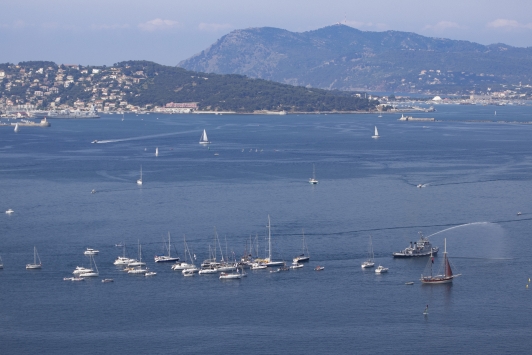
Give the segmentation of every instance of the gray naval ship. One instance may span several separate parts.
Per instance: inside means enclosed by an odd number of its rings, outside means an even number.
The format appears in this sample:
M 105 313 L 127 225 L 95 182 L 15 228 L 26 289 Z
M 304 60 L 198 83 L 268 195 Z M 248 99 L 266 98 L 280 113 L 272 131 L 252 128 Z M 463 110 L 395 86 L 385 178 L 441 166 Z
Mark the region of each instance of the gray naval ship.
M 35 111 L 31 113 L 34 118 L 41 118 L 58 119 L 62 118 L 67 119 L 77 119 L 96 118 L 100 118 L 93 106 L 89 111 L 84 111 L 76 110 L 72 111 L 68 110 L 63 110 L 55 111 L 57 110 L 45 111 Z
M 436 255 L 439 250 L 439 247 L 433 247 L 428 239 L 421 234 L 423 233 L 419 232 L 420 238 L 417 242 L 410 242 L 410 246 L 401 251 L 392 253 L 395 258 L 399 258 L 420 257 L 425 256 Z

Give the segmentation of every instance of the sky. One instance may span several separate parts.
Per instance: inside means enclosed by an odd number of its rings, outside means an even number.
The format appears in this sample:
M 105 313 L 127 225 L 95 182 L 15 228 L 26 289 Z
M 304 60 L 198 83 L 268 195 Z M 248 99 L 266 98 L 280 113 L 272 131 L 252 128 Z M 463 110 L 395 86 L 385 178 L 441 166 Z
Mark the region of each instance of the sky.
M 0 3 L 0 63 L 36 60 L 49 60 L 62 64 L 107 65 L 126 60 L 148 60 L 167 65 L 174 65 L 207 48 L 222 36 L 234 30 L 255 27 L 274 27 L 296 32 L 314 30 L 340 22 L 364 31 L 385 31 L 390 30 L 414 32 L 425 36 L 466 40 L 483 44 L 501 43 L 521 47 L 532 47 L 532 0 L 448 0 L 444 1 L 410 0 L 231 0 L 4 0 Z

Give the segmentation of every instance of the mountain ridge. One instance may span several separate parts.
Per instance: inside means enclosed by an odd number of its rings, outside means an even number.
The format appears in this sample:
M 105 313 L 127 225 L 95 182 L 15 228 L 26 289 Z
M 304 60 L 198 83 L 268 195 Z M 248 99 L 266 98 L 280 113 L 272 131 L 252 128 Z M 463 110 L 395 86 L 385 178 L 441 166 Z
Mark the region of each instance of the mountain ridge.
M 502 85 L 517 81 L 531 82 L 532 70 L 529 64 L 532 59 L 532 47 L 523 48 L 500 44 L 484 45 L 469 41 L 427 37 L 412 32 L 390 31 L 379 32 L 363 31 L 339 24 L 301 33 L 270 27 L 258 27 L 232 31 L 218 40 L 207 49 L 177 64 L 185 69 L 208 73 L 237 74 L 295 85 L 328 89 L 349 90 L 424 91 L 441 92 L 445 91 L 466 92 L 472 90 L 486 90 L 487 86 Z M 419 76 L 423 70 L 439 70 L 440 76 L 427 81 Z

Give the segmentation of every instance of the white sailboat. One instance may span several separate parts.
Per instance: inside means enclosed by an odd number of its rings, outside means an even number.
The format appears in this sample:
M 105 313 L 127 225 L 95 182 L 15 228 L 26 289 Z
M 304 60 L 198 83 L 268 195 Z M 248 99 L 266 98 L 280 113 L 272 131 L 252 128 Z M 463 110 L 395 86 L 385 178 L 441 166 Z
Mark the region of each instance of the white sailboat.
M 170 232 L 168 232 L 168 245 L 167 249 L 168 251 L 168 255 L 157 255 L 154 257 L 154 261 L 157 262 L 170 262 L 179 261 L 179 257 L 171 257 L 171 249 L 170 236 Z
M 316 180 L 315 173 L 315 164 L 313 164 L 313 174 L 312 178 L 309 179 L 309 183 L 312 184 L 318 184 L 318 180 Z
M 189 271 L 189 269 L 192 273 L 200 271 L 199 270 L 193 263 L 192 258 L 190 251 L 186 242 L 186 237 L 184 234 L 184 262 L 177 262 L 170 268 L 173 270 L 181 270 L 183 274 L 187 273 L 184 271 Z M 191 263 L 187 263 L 187 255 L 188 253 L 188 258 L 190 262 Z
M 143 184 L 142 175 L 142 166 L 141 164 L 140 171 L 140 177 L 137 181 L 138 186 L 139 185 L 142 185 Z
M 14 128 L 14 132 L 16 133 L 20 130 L 19 129 L 18 123 L 17 123 Z
M 369 268 L 374 267 L 375 263 L 374 262 L 374 254 L 372 244 L 372 239 L 370 235 L 370 240 L 368 254 L 368 259 L 361 264 L 361 267 L 364 268 Z
M 159 154 L 158 147 L 156 147 L 155 154 L 155 155 L 157 158 Z
M 298 256 L 294 258 L 293 257 L 293 262 L 297 264 L 297 263 L 302 262 L 308 262 L 310 258 L 310 257 L 307 245 L 305 239 L 304 231 L 302 228 L 302 241 L 303 239 L 302 253 Z
M 285 265 L 285 261 L 273 261 L 272 258 L 271 236 L 271 224 L 270 217 L 268 214 L 268 258 L 266 259 L 264 264 L 269 267 Z
M 79 274 L 79 277 L 97 277 L 99 276 L 99 272 L 96 264 L 94 259 L 94 255 L 92 254 L 89 255 L 90 261 L 90 271 L 82 273 Z
M 137 266 L 144 266 L 147 264 L 144 262 L 142 262 L 142 252 L 140 242 L 138 244 L 138 251 L 139 259 L 137 260 L 135 260 L 127 264 L 128 267 Z
M 380 137 L 378 131 L 377 127 L 375 125 L 374 135 L 371 137 L 374 139 L 376 139 Z
M 41 269 L 42 265 L 40 258 L 37 251 L 36 247 L 34 247 L 34 262 L 26 265 L 26 269 Z M 38 264 L 37 262 L 38 259 Z
M 201 135 L 199 143 L 202 144 L 208 144 L 212 143 L 208 140 L 207 134 L 205 129 L 204 128 L 202 135 Z

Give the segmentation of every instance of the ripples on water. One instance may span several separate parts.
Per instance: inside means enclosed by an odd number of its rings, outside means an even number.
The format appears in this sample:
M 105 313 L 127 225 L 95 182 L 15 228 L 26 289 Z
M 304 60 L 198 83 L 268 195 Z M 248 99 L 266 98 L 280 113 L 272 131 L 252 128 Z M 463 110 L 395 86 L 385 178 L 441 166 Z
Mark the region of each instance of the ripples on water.
M 14 214 L 0 217 L 0 253 L 6 268 L 0 272 L 0 353 L 179 353 L 403 353 L 408 352 L 455 353 L 522 352 L 529 347 L 526 282 L 530 276 L 526 265 L 530 252 L 530 206 L 531 126 L 464 122 L 404 123 L 389 115 L 378 119 L 376 115 L 198 116 L 127 115 L 123 122 L 118 115 L 88 121 L 54 120 L 50 129 L 0 130 L 0 208 L 16 210 Z M 275 256 L 289 260 L 300 252 L 303 227 L 312 259 L 303 269 L 286 273 L 252 272 L 242 281 L 224 282 L 210 276 L 184 278 L 166 265 L 153 264 L 153 255 L 162 253 L 162 240 L 169 230 L 181 257 L 183 233 L 199 262 L 207 257 L 215 226 L 223 249 L 241 256 L 249 239 L 260 241 L 259 255 L 264 256 L 267 215 L 271 214 Z M 454 266 L 461 275 L 452 286 L 423 287 L 417 282 L 427 260 L 393 260 L 390 254 L 416 240 L 420 230 L 442 249 L 444 237 Z M 143 243 L 143 256 L 159 275 L 149 278 L 126 275 L 111 264 L 123 251 L 113 245 L 125 240 L 130 257 L 136 255 L 136 241 Z M 62 282 L 77 265 L 88 264 L 82 253 L 87 246 L 97 248 L 100 278 L 79 283 Z M 492 118 L 491 107 L 440 106 L 434 117 L 445 120 Z M 371 234 L 377 263 L 391 268 L 385 276 L 360 268 Z M 531 112 L 529 107 L 497 107 L 498 120 L 527 119 Z M 41 271 L 27 272 L 23 266 L 30 261 L 35 244 L 44 263 Z M 213 143 L 205 148 L 197 143 L 204 127 Z M 314 162 L 319 185 L 308 185 Z M 376 124 L 382 137 L 377 141 L 370 138 Z M 144 186 L 135 185 L 142 164 Z M 103 277 L 115 278 L 113 284 L 101 284 Z M 322 273 L 311 270 L 317 264 L 326 266 Z M 427 303 L 431 307 L 428 317 L 421 315 Z M 108 144 L 89 144 L 95 139 Z

